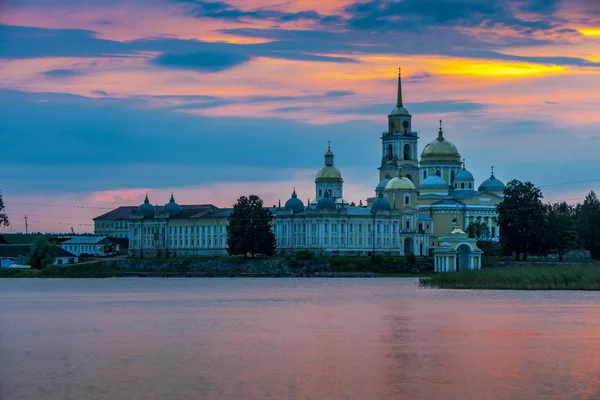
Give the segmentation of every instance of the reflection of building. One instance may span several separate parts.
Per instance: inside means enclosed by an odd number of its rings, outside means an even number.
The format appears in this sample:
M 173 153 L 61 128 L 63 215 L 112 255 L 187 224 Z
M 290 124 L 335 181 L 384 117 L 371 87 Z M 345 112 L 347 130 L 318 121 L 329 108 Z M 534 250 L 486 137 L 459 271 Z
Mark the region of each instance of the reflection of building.
M 492 175 L 475 190 L 475 181 L 472 173 L 468 171 L 456 146 L 445 138 L 441 123 L 436 139 L 427 144 L 418 158 L 418 133 L 413 130 L 412 117 L 403 104 L 401 80 L 399 76 L 397 103 L 388 116 L 388 129 L 380 136 L 382 156 L 379 171 L 379 183 L 375 188 L 375 196 L 367 200 L 367 206 L 350 206 L 343 196 L 343 180 L 341 170 L 334 164 L 334 155 L 329 147 L 326 151 L 323 164 L 316 174 L 314 199 L 305 205 L 294 190 L 286 205 L 270 209 L 274 215 L 273 227 L 277 240 L 278 251 L 283 254 L 303 250 L 327 254 L 370 255 L 378 252 L 393 255 L 427 255 L 440 244 L 438 239 L 453 230 L 452 219 L 456 217 L 461 227 L 473 222 L 484 222 L 490 229 L 492 238 L 497 240 L 499 233 L 495 220 L 496 216 L 495 206 L 502 200 L 504 184 Z M 210 255 L 226 254 L 226 224 L 232 209 L 203 208 L 199 206 L 179 206 L 172 198 L 164 207 L 153 206 L 147 199 L 129 218 L 130 255 L 148 257 Z M 471 255 L 478 255 L 476 247 L 469 250 Z

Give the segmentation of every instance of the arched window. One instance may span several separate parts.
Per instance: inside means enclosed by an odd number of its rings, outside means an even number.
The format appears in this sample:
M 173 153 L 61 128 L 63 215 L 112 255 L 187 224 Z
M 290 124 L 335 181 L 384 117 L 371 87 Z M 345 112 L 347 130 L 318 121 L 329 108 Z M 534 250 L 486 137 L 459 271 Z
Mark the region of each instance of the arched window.
M 392 144 L 388 144 L 386 157 L 388 160 L 392 160 L 393 158 L 393 149 Z
M 455 181 L 454 186 L 455 189 L 456 187 L 457 189 L 458 185 Z
M 427 179 L 427 170 L 425 170 L 423 171 L 424 175 L 424 179 Z
M 406 177 L 412 182 L 413 182 L 413 178 L 411 174 L 407 174 Z
M 409 205 L 410 203 L 410 196 L 405 196 L 405 205 Z
M 437 169 L 436 174 L 438 177 L 441 177 L 441 172 L 442 171 L 438 170 Z
M 469 189 L 472 189 L 472 183 L 469 183 Z
M 411 154 L 410 156 L 411 151 L 410 146 L 409 144 L 405 144 L 404 147 L 404 152 L 403 150 L 404 155 L 404 159 L 406 160 L 410 160 L 411 158 Z
M 319 197 L 322 197 L 322 191 L 323 190 L 319 189 Z
M 455 171 L 451 171 L 451 181 L 452 183 L 455 179 Z
M 463 183 L 461 183 L 461 189 L 464 189 L 465 188 L 465 184 Z
M 330 198 L 332 193 L 331 189 L 327 189 L 327 191 L 329 195 Z

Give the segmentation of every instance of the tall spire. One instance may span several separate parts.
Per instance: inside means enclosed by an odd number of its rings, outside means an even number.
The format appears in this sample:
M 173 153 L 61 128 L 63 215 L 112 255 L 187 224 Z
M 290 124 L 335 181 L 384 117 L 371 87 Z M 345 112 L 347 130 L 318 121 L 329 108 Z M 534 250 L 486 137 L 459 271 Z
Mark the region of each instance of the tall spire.
M 443 133 L 442 124 L 442 120 L 440 119 L 439 121 L 440 125 L 438 133 L 438 137 L 437 139 L 438 141 L 442 141 L 444 140 Z
M 401 78 L 401 69 L 399 66 L 398 84 L 397 103 L 396 107 L 403 107 L 402 93 Z

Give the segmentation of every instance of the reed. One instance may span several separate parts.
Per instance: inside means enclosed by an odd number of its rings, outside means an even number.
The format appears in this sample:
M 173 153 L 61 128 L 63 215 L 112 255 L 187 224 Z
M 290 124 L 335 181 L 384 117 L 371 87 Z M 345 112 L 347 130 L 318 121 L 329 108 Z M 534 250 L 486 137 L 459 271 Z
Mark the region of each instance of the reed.
M 528 267 L 506 268 L 492 268 L 480 270 L 439 273 L 433 276 L 419 279 L 419 283 L 421 287 L 448 289 L 531 290 L 600 290 L 600 267 L 587 266 L 579 267 Z

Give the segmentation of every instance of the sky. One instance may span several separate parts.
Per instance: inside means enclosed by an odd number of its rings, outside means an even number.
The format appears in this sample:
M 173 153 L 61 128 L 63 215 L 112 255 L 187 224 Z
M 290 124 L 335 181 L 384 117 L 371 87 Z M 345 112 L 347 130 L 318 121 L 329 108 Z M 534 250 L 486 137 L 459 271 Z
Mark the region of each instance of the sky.
M 499 180 L 528 180 L 541 187 L 547 201 L 580 202 L 590 190 L 600 191 L 600 3 L 596 0 L 325 0 L 0 0 L 0 186 L 11 225 L 0 232 L 24 231 L 24 215 L 28 215 L 29 231 L 93 231 L 92 218 L 120 205 L 139 205 L 147 192 L 152 203 L 165 204 L 172 191 L 180 204 L 211 204 L 228 208 L 242 195 L 259 194 L 268 205 L 286 201 L 294 187 L 302 199 L 314 198 L 314 179 L 329 141 L 344 178 L 344 198 L 357 202 L 373 195 L 377 182 L 381 148 L 379 136 L 387 127 L 387 115 L 395 104 L 398 66 L 402 68 L 404 105 L 413 116 L 413 128 L 420 132 L 420 150 L 437 136 L 438 120 L 443 119 L 445 137 L 457 146 L 478 185 L 489 176 L 492 164 Z

